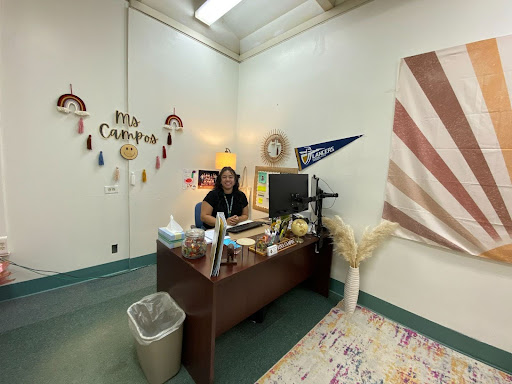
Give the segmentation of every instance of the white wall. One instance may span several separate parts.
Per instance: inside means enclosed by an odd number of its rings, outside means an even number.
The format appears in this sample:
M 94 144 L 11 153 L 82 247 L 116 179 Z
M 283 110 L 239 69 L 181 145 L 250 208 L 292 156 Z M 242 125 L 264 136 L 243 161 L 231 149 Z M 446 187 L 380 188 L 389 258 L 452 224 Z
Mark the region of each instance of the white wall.
M 167 225 L 171 213 L 185 229 L 193 223 L 193 206 L 202 199 L 208 191 L 181 191 L 182 168 L 213 169 L 215 153 L 228 146 L 236 152 L 235 137 L 238 79 L 238 64 L 201 44 L 142 14 L 128 9 L 125 0 L 62 1 L 0 0 L 1 4 L 0 167 L 1 180 L 0 185 L 0 235 L 7 235 L 12 261 L 33 268 L 65 272 L 156 252 L 157 227 Z M 133 162 L 123 159 L 118 151 L 125 141 L 100 137 L 99 127 L 103 122 L 116 129 L 138 130 L 146 134 L 155 134 L 159 140 L 157 145 L 138 143 L 139 155 Z M 74 93 L 84 101 L 91 116 L 85 119 L 85 134 L 77 134 L 78 118 L 73 114 L 66 115 L 56 110 L 58 96 L 69 92 L 70 82 Z M 167 131 L 162 128 L 173 107 L 185 123 L 184 131 L 173 135 L 173 145 L 167 148 L 167 159 L 161 159 L 161 170 L 155 170 L 155 161 L 167 139 Z M 115 110 L 131 114 L 141 122 L 139 127 L 131 128 L 115 123 Z M 114 185 L 114 169 L 120 167 L 119 194 L 105 195 L 103 186 Z M 17 283 L 42 276 L 11 266 Z M 129 172 L 137 173 L 137 185 L 129 185 Z M 93 151 L 86 150 L 86 139 L 91 134 Z M 148 174 L 147 184 L 140 183 L 143 168 Z M 99 151 L 103 152 L 105 166 L 98 166 Z M 110 247 L 118 243 L 118 253 L 112 254 Z
M 129 111 L 141 121 L 140 131 L 153 133 L 160 139 L 157 145 L 139 144 L 139 157 L 129 163 L 130 171 L 136 174 L 137 185 L 130 187 L 130 222 L 131 256 L 137 256 L 155 252 L 157 228 L 168 224 L 170 214 L 186 229 L 194 222 L 194 206 L 204 198 L 208 190 L 182 191 L 182 169 L 214 169 L 215 152 L 224 152 L 226 146 L 236 152 L 235 137 L 238 82 L 238 63 L 212 50 L 198 42 L 139 12 L 129 9 L 129 54 L 128 59 Z M 173 113 L 173 108 L 183 122 L 183 131 L 172 132 L 173 144 L 169 148 L 166 144 L 168 131 L 163 126 L 166 118 Z M 140 183 L 142 169 L 146 169 L 147 183 Z M 160 155 L 161 169 L 155 170 L 156 155 Z M 162 145 L 166 146 L 167 156 L 166 160 L 161 159 Z
M 7 234 L 7 226 L 5 193 L 4 172 L 4 162 L 5 164 L 3 153 L 3 133 L 1 128 L 2 126 L 2 101 L 3 101 L 1 89 L 1 82 L 0 85 L 0 236 L 3 236 Z M 0 50 L 0 74 L 3 68 L 2 55 Z M 3 8 L 1 0 L 0 3 L 0 20 L 2 20 Z M 0 43 L 2 40 L 2 28 L 0 28 Z
M 362 134 L 365 136 L 306 170 L 324 179 L 340 196 L 326 215 L 340 214 L 360 235 L 365 226 L 372 226 L 380 222 L 388 163 L 394 104 L 394 95 L 399 59 L 403 57 L 512 33 L 512 5 L 509 1 L 379 0 L 370 3 L 308 31 L 241 64 L 240 73 L 238 136 L 240 148 L 247 148 L 239 159 L 253 170 L 259 164 L 259 144 L 263 133 L 273 128 L 283 129 L 294 147 Z M 367 293 L 469 336 L 512 353 L 512 336 L 510 332 L 512 277 L 512 265 L 482 259 L 404 240 L 393 238 L 361 266 L 361 289 Z M 344 282 L 347 264 L 335 258 L 331 277 Z M 295 158 L 291 157 L 284 166 L 296 166 Z
M 12 262 L 44 270 L 69 271 L 128 258 L 128 236 L 127 187 L 122 185 L 120 194 L 105 196 L 103 186 L 113 184 L 112 156 L 117 150 L 112 143 L 98 141 L 97 126 L 108 118 L 113 108 L 125 108 L 126 4 L 123 0 L 60 1 L 1 0 L 1 122 L 3 177 L 4 191 L 0 189 L 0 201 L 5 198 L 6 214 L 1 221 L 5 222 Z M 82 136 L 77 133 L 78 118 L 73 114 L 67 115 L 57 111 L 56 105 L 58 97 L 70 91 L 69 83 L 73 83 L 73 93 L 83 100 L 91 116 L 85 119 L 85 132 Z M 41 276 L 11 266 L 17 283 Z M 106 167 L 98 167 L 98 154 L 101 149 L 105 155 Z M 86 150 L 86 140 L 89 133 L 93 136 L 93 151 Z M 119 244 L 119 253 L 111 254 L 111 244 Z

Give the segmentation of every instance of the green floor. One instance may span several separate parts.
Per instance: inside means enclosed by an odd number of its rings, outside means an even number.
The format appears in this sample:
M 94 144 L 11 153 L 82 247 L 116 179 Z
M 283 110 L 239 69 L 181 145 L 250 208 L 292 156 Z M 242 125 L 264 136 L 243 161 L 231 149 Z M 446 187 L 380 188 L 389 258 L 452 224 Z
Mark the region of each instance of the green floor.
M 1 383 L 146 383 L 145 377 L 138 364 L 133 337 L 128 327 L 127 308 L 145 295 L 155 292 L 155 266 L 103 281 L 93 281 L 53 291 L 0 303 L 0 339 Z M 254 383 L 319 321 L 324 317 L 340 298 L 335 296 L 328 299 L 299 286 L 270 305 L 264 322 L 259 325 L 245 320 L 216 340 L 215 383 Z M 178 374 L 167 383 L 194 383 L 183 366 Z

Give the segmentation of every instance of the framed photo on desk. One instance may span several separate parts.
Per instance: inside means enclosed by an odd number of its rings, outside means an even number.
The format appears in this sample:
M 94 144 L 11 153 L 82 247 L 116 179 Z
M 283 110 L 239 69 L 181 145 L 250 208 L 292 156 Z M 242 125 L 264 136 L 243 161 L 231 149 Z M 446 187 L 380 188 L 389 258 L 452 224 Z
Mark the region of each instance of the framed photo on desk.
M 256 166 L 254 176 L 254 187 L 252 207 L 253 209 L 269 213 L 269 194 L 268 174 L 278 174 L 285 173 L 298 174 L 298 168 L 267 167 Z

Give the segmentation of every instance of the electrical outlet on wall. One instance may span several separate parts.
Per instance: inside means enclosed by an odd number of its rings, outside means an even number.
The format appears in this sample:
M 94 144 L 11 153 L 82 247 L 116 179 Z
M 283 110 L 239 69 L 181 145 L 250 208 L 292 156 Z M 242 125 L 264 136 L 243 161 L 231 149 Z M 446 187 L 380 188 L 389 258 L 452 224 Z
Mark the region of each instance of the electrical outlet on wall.
M 119 186 L 117 185 L 114 185 L 110 186 L 105 186 L 104 188 L 105 194 L 115 194 L 119 193 Z
M 0 255 L 7 255 L 8 253 L 7 240 L 7 236 L 2 236 L 4 237 L 0 237 Z

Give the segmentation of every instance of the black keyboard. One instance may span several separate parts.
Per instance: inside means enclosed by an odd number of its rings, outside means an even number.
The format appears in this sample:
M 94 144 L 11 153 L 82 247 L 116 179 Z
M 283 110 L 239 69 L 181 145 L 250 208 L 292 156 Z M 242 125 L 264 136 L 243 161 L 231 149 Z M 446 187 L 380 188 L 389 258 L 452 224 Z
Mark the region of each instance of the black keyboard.
M 226 231 L 229 233 L 238 233 L 254 228 L 261 226 L 265 223 L 262 222 L 254 221 L 253 222 L 237 225 L 227 229 Z

